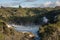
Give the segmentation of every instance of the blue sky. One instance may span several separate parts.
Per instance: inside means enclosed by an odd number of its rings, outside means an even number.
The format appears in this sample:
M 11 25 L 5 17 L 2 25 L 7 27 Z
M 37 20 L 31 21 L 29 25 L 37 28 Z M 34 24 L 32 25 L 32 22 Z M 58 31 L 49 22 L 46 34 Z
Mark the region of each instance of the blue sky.
M 21 5 L 23 7 L 48 7 L 52 6 L 50 7 L 56 6 L 60 6 L 60 0 L 0 0 L 0 6 L 3 5 L 1 6 L 10 7 L 18 7 L 18 5 Z

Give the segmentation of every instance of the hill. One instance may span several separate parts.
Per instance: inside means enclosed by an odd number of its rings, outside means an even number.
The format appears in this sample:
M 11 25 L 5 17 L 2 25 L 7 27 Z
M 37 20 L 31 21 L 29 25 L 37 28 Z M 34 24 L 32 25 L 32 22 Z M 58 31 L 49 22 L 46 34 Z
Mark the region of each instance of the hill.
M 0 40 L 33 40 L 35 36 L 33 36 L 35 35 L 30 32 L 19 32 L 14 29 L 14 27 L 10 26 L 12 27 L 8 27 L 8 24 L 2 21 L 0 21 Z M 30 35 L 31 35 L 31 36 L 30 37 Z
M 23 24 L 24 26 L 25 24 L 30 24 L 33 23 L 33 24 L 40 24 L 41 18 L 45 16 L 48 17 L 50 20 L 52 14 L 52 16 L 55 16 L 60 14 L 60 9 L 57 8 L 0 8 L 0 19 L 3 19 L 5 21 L 10 23 L 14 23 L 14 24 Z M 49 17 L 50 17 L 50 18 Z M 52 18 L 53 19 L 53 18 Z M 17 19 L 17 20 L 16 20 Z

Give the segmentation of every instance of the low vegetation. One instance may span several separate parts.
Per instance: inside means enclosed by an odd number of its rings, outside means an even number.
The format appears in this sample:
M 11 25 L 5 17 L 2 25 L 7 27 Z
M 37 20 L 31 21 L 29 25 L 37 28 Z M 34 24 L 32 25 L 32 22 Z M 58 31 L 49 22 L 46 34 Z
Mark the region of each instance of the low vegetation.
M 2 19 L 7 22 L 18 24 L 24 24 L 22 25 L 27 24 L 32 24 L 30 23 L 37 24 L 41 24 L 41 20 L 42 22 L 41 18 L 44 16 L 48 17 L 50 20 L 54 20 L 54 16 L 58 15 L 59 13 L 60 15 L 60 9 L 56 7 L 57 8 L 20 8 L 22 7 L 18 8 L 6 8 L 2 7 L 1 9 L 0 7 L 0 19 Z M 16 19 L 17 19 L 17 20 L 16 21 Z
M 22 32 L 18 32 L 13 28 L 8 28 L 8 27 L 5 22 L 2 22 L 1 20 L 0 25 L 0 40 L 33 40 L 35 36 L 33 36 L 35 35 L 30 32 L 24 32 L 26 33 Z M 30 35 L 32 36 L 29 36 Z
M 60 40 L 60 19 L 59 21 L 60 17 L 58 17 L 58 21 L 56 23 L 52 23 L 51 25 L 51 23 L 46 25 L 42 25 L 39 29 L 38 34 L 41 39 L 39 40 Z
M 1 9 L 0 7 L 0 40 L 34 40 L 34 36 L 35 37 L 32 33 L 28 32 L 30 33 L 17 32 L 14 28 L 8 28 L 6 24 L 8 23 L 21 24 L 23 25 L 28 24 L 34 24 L 38 25 L 36 24 L 42 25 L 39 29 L 38 34 L 41 39 L 39 40 L 60 40 L 60 8 L 54 7 L 56 8 L 6 8 L 2 7 Z M 47 24 L 43 24 L 42 21 L 42 17 L 47 17 L 49 20 Z M 32 35 L 32 37 L 28 36 L 31 35 Z M 2 22 L 2 20 L 3 20 L 3 21 Z

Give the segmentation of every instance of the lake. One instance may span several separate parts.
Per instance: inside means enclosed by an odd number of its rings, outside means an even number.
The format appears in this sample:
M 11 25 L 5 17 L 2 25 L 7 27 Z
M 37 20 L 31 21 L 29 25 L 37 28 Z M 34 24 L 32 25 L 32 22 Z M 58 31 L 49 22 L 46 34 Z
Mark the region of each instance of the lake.
M 37 37 L 34 39 L 38 40 L 39 38 L 37 34 L 37 32 L 39 29 L 40 25 L 24 25 L 26 26 L 20 25 L 13 25 L 15 24 L 11 25 L 14 26 L 17 31 L 24 32 L 31 32 Z

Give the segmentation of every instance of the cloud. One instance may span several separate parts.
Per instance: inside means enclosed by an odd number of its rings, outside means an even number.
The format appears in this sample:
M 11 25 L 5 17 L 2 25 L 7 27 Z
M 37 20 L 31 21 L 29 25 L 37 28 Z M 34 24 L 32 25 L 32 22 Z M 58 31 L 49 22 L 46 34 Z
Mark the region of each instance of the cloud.
M 53 2 L 51 1 L 47 1 L 41 4 L 31 4 L 34 5 L 36 7 L 43 7 L 41 8 L 46 7 L 51 7 L 60 6 L 60 0 L 57 0 Z
M 51 7 L 60 6 L 60 0 L 57 0 L 53 2 L 54 1 L 43 1 L 43 3 L 39 3 L 40 1 L 38 0 L 9 0 L 11 1 L 7 0 L 7 1 L 2 2 L 4 1 L 0 1 L 0 5 L 5 6 L 13 6 L 14 7 L 15 6 L 24 4 L 23 7 Z M 38 1 L 39 1 L 39 2 L 38 2 Z
M 20 3 L 16 1 L 12 2 L 8 2 L 0 3 L 0 6 L 9 7 L 18 7 Z
M 25 0 L 25 2 L 34 2 L 38 0 L 36 0 Z
M 48 2 L 45 2 L 41 4 L 32 4 L 36 7 L 42 7 L 40 8 L 47 7 L 52 7 L 54 3 L 50 1 L 46 1 Z M 55 5 L 54 4 L 54 6 L 55 6 Z
M 60 6 L 60 1 L 56 1 L 56 6 Z
M 46 7 L 51 7 L 60 6 L 60 0 L 58 0 L 54 2 L 49 1 L 43 4 L 45 8 Z
M 49 7 L 52 3 L 53 2 L 49 1 L 43 4 L 44 6 L 45 7 Z
M 0 6 L 9 7 L 18 7 L 20 4 L 22 0 L 21 1 L 19 0 L 1 0 L 0 2 Z

